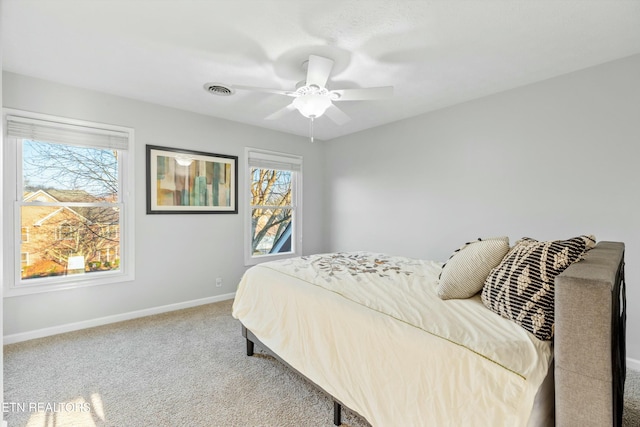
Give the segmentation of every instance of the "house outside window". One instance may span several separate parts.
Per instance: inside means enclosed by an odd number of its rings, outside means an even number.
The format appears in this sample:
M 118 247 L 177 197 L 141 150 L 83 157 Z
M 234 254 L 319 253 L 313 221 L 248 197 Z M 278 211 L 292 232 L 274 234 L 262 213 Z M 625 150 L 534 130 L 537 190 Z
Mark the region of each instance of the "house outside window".
M 80 286 L 103 284 L 132 280 L 134 244 L 133 235 L 133 129 L 5 109 L 5 127 L 7 131 L 5 149 L 5 167 L 15 184 L 14 207 L 5 205 L 5 231 L 8 235 L 21 232 L 19 243 L 5 248 L 17 262 L 5 266 L 5 295 L 10 296 Z M 108 253 L 109 262 L 103 262 L 102 257 Z
M 302 157 L 294 155 L 247 148 L 246 153 L 247 179 L 246 192 L 249 205 L 247 216 L 245 239 L 245 265 L 252 265 L 265 261 L 301 255 L 302 245 Z

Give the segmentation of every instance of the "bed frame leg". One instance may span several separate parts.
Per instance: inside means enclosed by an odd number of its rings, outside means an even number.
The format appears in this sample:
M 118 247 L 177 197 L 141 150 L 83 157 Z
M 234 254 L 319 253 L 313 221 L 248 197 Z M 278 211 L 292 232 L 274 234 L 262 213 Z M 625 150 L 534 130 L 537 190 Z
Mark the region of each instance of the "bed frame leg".
M 253 356 L 254 352 L 254 344 L 249 338 L 249 334 L 247 329 L 243 324 L 242 327 L 242 336 L 245 337 L 246 341 L 246 352 L 247 356 Z
M 336 401 L 333 402 L 334 406 L 334 425 L 339 426 L 342 424 L 341 421 L 341 404 Z

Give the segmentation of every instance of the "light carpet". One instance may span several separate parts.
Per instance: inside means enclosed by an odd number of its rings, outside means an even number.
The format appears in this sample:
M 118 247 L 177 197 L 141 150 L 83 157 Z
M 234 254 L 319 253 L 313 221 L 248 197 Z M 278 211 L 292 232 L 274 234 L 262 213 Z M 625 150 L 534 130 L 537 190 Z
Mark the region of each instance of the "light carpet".
M 245 356 L 245 341 L 241 335 L 239 322 L 231 317 L 231 300 L 217 303 L 4 346 L 4 408 L 9 427 L 101 427 L 106 426 L 135 427 L 300 426 L 333 426 L 333 407 L 331 399 L 307 381 L 256 347 L 256 356 Z M 640 373 L 629 371 L 627 380 L 624 422 L 625 427 L 640 426 Z M 363 427 L 369 425 L 361 418 L 344 408 L 342 426 Z

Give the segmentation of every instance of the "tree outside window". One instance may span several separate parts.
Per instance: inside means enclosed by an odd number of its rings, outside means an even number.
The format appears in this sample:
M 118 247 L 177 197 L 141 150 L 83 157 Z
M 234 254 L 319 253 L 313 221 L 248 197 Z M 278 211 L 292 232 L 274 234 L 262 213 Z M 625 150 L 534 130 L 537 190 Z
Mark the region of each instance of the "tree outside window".
M 301 223 L 302 157 L 290 154 L 247 148 L 245 150 L 247 158 L 247 169 L 248 184 L 246 188 L 249 211 L 245 240 L 245 264 L 252 265 L 262 261 L 300 255 L 302 246 Z
M 120 267 L 117 259 L 106 263 L 101 260 L 101 253 L 119 253 L 119 241 L 120 207 L 118 203 L 118 154 L 117 150 L 26 140 L 22 140 L 23 196 L 20 219 L 22 228 L 31 230 L 30 239 L 21 243 L 21 253 L 29 253 L 29 263 L 22 266 L 22 279 L 31 279 L 68 274 L 69 259 L 83 257 L 86 272 L 113 270 Z
M 276 253 L 291 252 L 291 246 L 290 242 L 292 213 L 292 172 L 279 170 L 251 168 L 251 173 L 252 239 L 252 255 L 262 255 Z

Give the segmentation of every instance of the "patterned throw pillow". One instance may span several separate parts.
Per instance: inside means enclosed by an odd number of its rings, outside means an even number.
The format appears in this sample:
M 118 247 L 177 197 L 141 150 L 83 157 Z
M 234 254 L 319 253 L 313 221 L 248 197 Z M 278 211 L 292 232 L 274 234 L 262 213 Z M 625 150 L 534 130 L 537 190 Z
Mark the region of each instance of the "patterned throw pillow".
M 595 237 L 584 235 L 566 240 L 540 242 L 528 237 L 518 241 L 497 267 L 492 270 L 485 282 L 482 294 L 482 301 L 489 309 L 505 318 L 512 320 L 541 340 L 549 340 L 553 337 L 554 317 L 554 278 L 572 264 L 582 259 L 586 251 L 595 246 Z
M 443 267 L 439 277 L 437 293 L 441 299 L 465 299 L 473 296 L 482 290 L 485 280 L 492 269 L 498 265 L 509 249 L 508 237 L 499 237 L 501 238 L 481 239 L 467 243 L 455 251 Z

